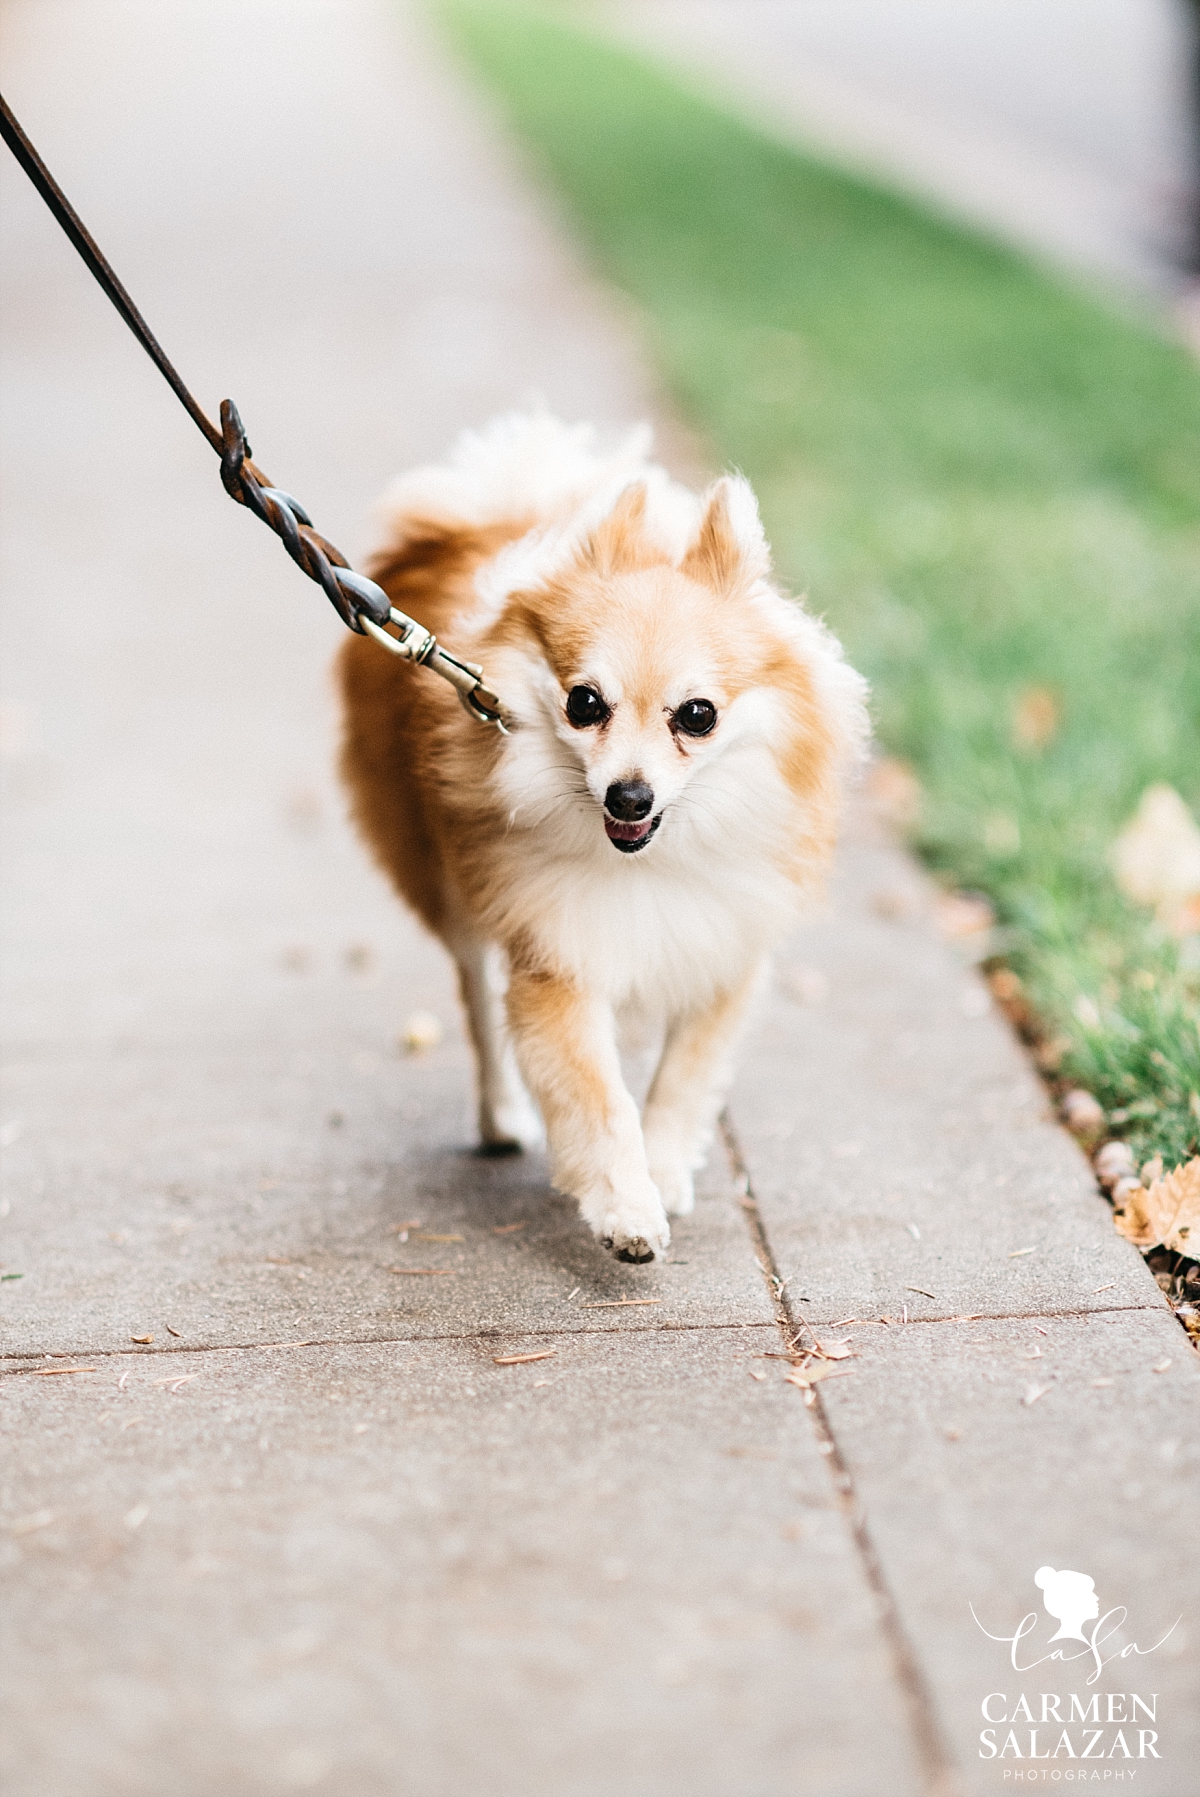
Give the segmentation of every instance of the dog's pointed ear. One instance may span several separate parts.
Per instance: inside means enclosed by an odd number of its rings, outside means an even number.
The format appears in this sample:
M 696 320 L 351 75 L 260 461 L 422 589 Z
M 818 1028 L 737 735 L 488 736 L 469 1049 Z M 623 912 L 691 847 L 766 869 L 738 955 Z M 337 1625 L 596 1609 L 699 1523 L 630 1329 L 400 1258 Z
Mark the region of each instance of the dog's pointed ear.
M 663 559 L 662 552 L 647 540 L 644 529 L 648 493 L 645 481 L 635 481 L 621 491 L 612 509 L 589 535 L 583 553 L 587 562 L 603 575 L 615 575 L 651 566 Z
M 755 580 L 766 576 L 770 570 L 770 558 L 754 494 L 748 483 L 740 477 L 725 476 L 710 488 L 698 535 L 681 562 L 681 572 L 720 595 L 743 591 Z

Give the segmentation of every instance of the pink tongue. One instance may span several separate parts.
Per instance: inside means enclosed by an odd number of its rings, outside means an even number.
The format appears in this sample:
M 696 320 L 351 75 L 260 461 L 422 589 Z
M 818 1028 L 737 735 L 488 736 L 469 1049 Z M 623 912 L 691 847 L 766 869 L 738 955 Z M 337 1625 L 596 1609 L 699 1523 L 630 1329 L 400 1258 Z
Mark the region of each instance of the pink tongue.
M 606 816 L 604 820 L 606 832 L 610 840 L 628 842 L 641 840 L 648 834 L 652 826 L 652 819 L 642 823 L 617 823 Z

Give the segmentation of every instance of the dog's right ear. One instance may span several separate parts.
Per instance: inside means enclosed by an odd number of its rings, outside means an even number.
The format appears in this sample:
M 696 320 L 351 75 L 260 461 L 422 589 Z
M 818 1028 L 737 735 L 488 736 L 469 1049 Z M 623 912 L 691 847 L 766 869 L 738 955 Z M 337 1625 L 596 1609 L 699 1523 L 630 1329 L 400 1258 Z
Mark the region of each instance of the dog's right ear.
M 661 563 L 664 559 L 663 552 L 647 539 L 644 527 L 648 494 L 645 481 L 635 481 L 621 491 L 612 509 L 590 534 L 582 547 L 580 558 L 603 576 L 632 572 Z
M 681 572 L 721 596 L 740 592 L 770 572 L 770 558 L 753 491 L 743 478 L 727 476 L 717 481 L 709 492 L 699 533 L 681 563 Z

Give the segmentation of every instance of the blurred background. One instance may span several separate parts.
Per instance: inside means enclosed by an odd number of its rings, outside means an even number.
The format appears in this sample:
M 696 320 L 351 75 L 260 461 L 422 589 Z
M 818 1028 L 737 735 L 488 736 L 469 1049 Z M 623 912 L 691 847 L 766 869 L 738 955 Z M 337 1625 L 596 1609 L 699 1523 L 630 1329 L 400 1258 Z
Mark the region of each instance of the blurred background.
M 1175 292 L 1195 251 L 1196 129 L 1192 116 L 1196 18 L 1188 0 L 583 0 L 582 14 L 717 84 L 793 140 L 890 180 L 1054 261 L 1158 292 Z

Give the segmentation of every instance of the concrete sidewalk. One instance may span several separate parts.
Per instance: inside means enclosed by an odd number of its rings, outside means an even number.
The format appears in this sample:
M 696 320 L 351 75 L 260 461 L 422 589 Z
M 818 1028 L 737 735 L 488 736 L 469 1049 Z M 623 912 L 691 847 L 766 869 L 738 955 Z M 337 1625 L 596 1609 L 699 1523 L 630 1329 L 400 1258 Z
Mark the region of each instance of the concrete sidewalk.
M 1155 1797 L 1189 1797 L 1198 1760 L 1195 1507 L 1200 1471 L 1200 1367 L 1137 1254 L 1117 1237 L 1084 1163 L 977 981 L 937 937 L 922 877 L 863 814 L 848 833 L 831 910 L 790 946 L 734 1091 L 732 1145 L 658 1268 L 625 1268 L 600 1255 L 536 1162 L 484 1162 L 469 1154 L 470 1075 L 447 965 L 399 911 L 347 832 L 331 773 L 334 725 L 326 671 L 341 626 L 268 535 L 220 493 L 214 460 L 6 159 L 4 566 L 6 865 L 5 1272 L 0 1368 L 11 1444 L 0 1494 L 7 1797 L 249 1797 L 296 1790 L 387 1797 L 865 1797 L 1001 1791 L 1030 1761 L 980 1759 L 981 1702 L 1048 1684 L 1013 1672 L 1002 1636 L 1042 1607 L 1032 1574 L 1044 1564 L 1091 1573 L 1104 1611 L 1127 1607 L 1104 1653 L 1170 1636 L 1151 1658 L 1053 1672 L 1060 1688 L 1156 1695 L 1158 1758 L 1103 1762 Z M 395 471 L 443 448 L 459 427 L 540 391 L 557 411 L 610 423 L 655 414 L 676 467 L 698 455 L 656 395 L 621 306 L 592 283 L 497 127 L 411 8 L 365 0 L 175 4 L 18 0 L 4 12 L 6 95 L 201 397 L 236 396 L 261 461 L 352 557 L 369 543 L 366 504 Z M 775 1354 L 803 1320 L 855 1352 L 807 1401 Z M 397 1052 L 400 1022 L 418 1007 L 444 1019 L 444 1045 L 416 1059 Z M 493 1356 L 545 1348 L 552 1359 L 498 1368 Z

